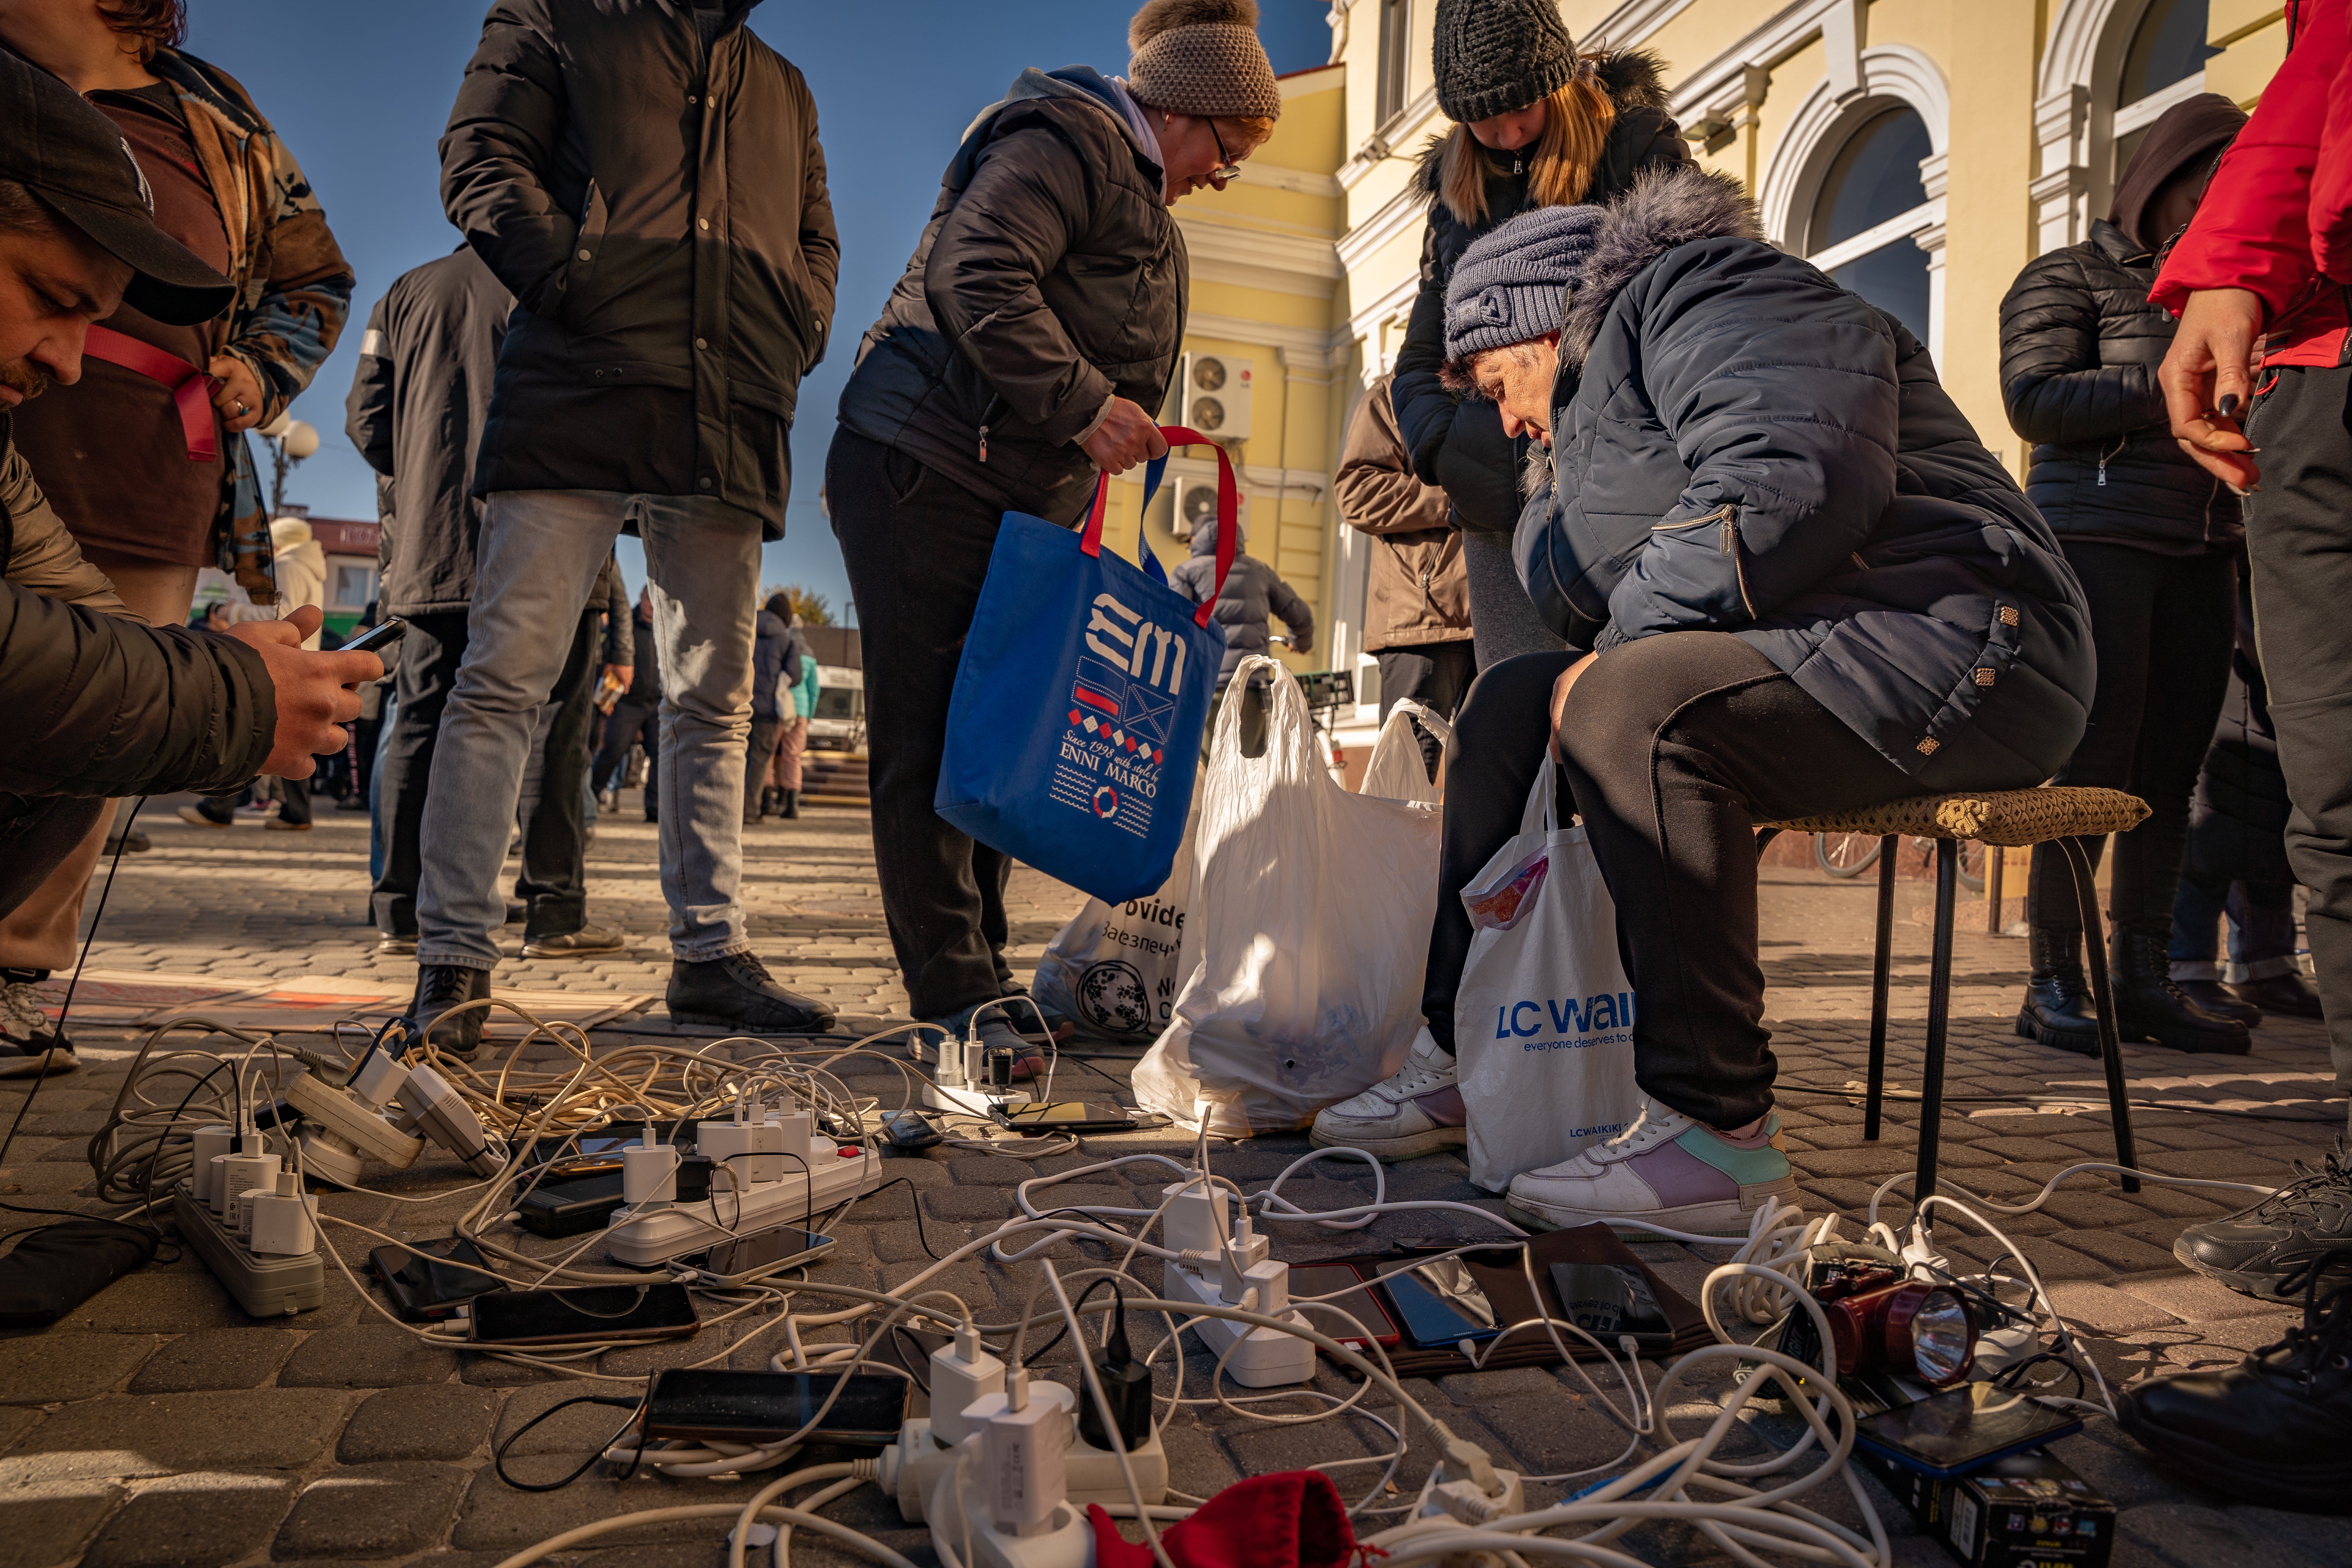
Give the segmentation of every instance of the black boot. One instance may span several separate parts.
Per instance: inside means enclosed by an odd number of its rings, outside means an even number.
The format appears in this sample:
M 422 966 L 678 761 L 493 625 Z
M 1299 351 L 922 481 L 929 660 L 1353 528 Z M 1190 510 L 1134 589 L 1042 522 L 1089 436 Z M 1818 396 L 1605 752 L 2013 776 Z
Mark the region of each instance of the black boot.
M 474 1008 L 443 1023 L 442 1015 L 466 1003 L 491 996 L 490 973 L 486 969 L 449 964 L 424 964 L 419 967 L 418 983 L 409 1019 L 418 1033 L 438 1049 L 463 1059 L 470 1059 L 479 1044 L 488 1009 Z
M 2092 989 L 2083 964 L 2083 936 L 2080 931 L 2063 931 L 2036 926 L 2029 929 L 2030 971 L 2028 993 L 2014 1026 L 2018 1035 L 2063 1050 L 2095 1057 L 2099 1054 L 2097 1016 Z
M 675 961 L 666 994 L 672 1024 L 688 1028 L 757 1033 L 811 1034 L 831 1029 L 835 1014 L 821 1003 L 788 991 L 774 982 L 759 959 L 747 952 L 705 962 Z
M 2153 1042 L 2168 1047 L 2195 1053 L 2242 1055 L 2250 1051 L 2250 1036 L 2245 1025 L 2204 1011 L 2184 996 L 2170 977 L 2166 934 L 2118 930 L 2111 940 L 2111 977 L 2119 1038 L 2131 1043 Z
M 2237 1367 L 2158 1377 L 2127 1391 L 2119 1402 L 2118 1423 L 2159 1461 L 2233 1499 L 2265 1506 L 2324 1513 L 2340 1513 L 2352 1497 L 2352 1284 L 2323 1284 L 2323 1260 L 2315 1258 L 2286 1288 L 2304 1298 L 2304 1321 L 2277 1342 L 2254 1351 Z
M 799 792 L 792 790 L 780 791 L 782 800 L 779 816 L 788 819 L 797 818 L 800 814 L 798 803 Z
M 2176 980 L 2172 983 L 2184 998 L 2192 1005 L 2217 1016 L 2241 1024 L 2250 1028 L 2260 1025 L 2263 1018 L 2262 1008 L 2237 998 L 2217 980 Z
M 2227 987 L 2242 1003 L 2255 1006 L 2263 1012 L 2316 1020 L 2324 1017 L 2320 998 L 2300 973 L 2276 974 Z

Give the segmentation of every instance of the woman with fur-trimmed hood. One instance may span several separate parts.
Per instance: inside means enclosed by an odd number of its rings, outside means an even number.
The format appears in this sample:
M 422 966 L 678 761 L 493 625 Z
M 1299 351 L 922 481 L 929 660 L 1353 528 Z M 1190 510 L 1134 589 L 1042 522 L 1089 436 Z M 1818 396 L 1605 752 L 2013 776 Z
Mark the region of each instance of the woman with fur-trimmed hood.
M 1455 1014 L 1471 923 L 1459 894 L 1516 835 L 1529 794 L 1555 758 L 1616 906 L 1618 944 L 1633 986 L 1632 1030 L 1641 1113 L 1612 1138 L 1510 1184 L 1512 1216 L 1542 1227 L 1632 1220 L 1706 1235 L 1742 1236 L 1763 1201 L 1795 1192 L 1777 1136 L 1758 931 L 1756 824 L 1872 808 L 1916 795 L 2033 787 L 2066 759 L 2083 734 L 2095 673 L 2083 591 L 2050 529 L 1942 388 L 1925 347 L 1888 314 L 1759 238 L 1749 202 L 1730 180 L 1688 168 L 1646 174 L 1619 202 L 1526 213 L 1469 247 L 1457 265 L 1444 319 L 1449 378 L 1496 405 L 1505 431 L 1530 434 L 1549 458 L 1517 530 L 1518 565 L 1531 601 L 1567 648 L 1516 658 L 1484 673 L 1458 715 L 1421 1034 L 1398 1078 L 1319 1115 L 1315 1141 L 1391 1154 L 1463 1120 L 1451 1049 L 1461 1032 L 1500 1026 Z
M 1643 169 L 1685 166 L 1691 161 L 1675 122 L 1666 111 L 1662 61 L 1646 50 L 1580 58 L 1552 0 L 1441 0 L 1435 22 L 1434 65 L 1439 105 L 1454 125 L 1426 145 L 1414 187 L 1429 206 L 1419 288 L 1391 388 L 1398 426 L 1418 477 L 1446 490 L 1453 525 L 1462 529 L 1478 666 L 1559 643 L 1535 618 L 1511 573 L 1508 541 L 1520 508 L 1517 481 L 1523 444 L 1506 436 L 1491 405 L 1454 395 L 1442 384 L 1444 306 L 1454 263 L 1475 239 L 1526 210 L 1582 203 L 1605 204 L 1624 194 Z

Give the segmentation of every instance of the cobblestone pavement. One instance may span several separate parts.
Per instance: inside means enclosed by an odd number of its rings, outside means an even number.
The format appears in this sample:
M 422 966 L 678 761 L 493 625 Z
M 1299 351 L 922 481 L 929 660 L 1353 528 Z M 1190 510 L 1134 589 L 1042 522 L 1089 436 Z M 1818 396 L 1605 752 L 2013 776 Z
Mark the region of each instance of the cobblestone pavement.
M 9 1564 L 224 1564 L 303 1561 L 488 1565 L 560 1530 L 624 1511 L 747 1497 L 750 1484 L 589 1477 L 557 1493 L 519 1492 L 492 1473 L 490 1447 L 579 1384 L 420 1344 L 389 1325 L 331 1268 L 326 1305 L 290 1320 L 250 1321 L 191 1256 L 123 1278 L 47 1331 L 0 1339 L 0 1555 Z M 407 984 L 408 962 L 377 957 L 365 920 L 364 818 L 325 812 L 310 837 L 184 827 L 162 800 L 150 808 L 154 851 L 125 860 L 91 967 L 260 981 L 323 975 Z M 1766 955 L 1789 1140 L 1809 1206 L 1861 1217 L 1878 1182 L 1910 1167 L 1916 1107 L 1894 1103 L 1882 1142 L 1863 1141 L 1860 1106 L 1839 1091 L 1865 1063 L 1871 888 L 1774 868 L 1764 893 Z M 2095 1176 L 2077 1179 L 2037 1214 L 2007 1222 L 2113 1384 L 2168 1368 L 2224 1364 L 2276 1338 L 2290 1316 L 2181 1271 L 2168 1251 L 2180 1226 L 2237 1205 L 2226 1194 L 2154 1187 L 2130 1196 Z M 2104 1111 L 2030 1110 L 2003 1098 L 2097 1101 L 2096 1064 L 2038 1049 L 2010 1034 L 2024 944 L 1960 934 L 1944 1167 L 1951 1182 L 2001 1201 L 2019 1202 L 2065 1164 L 2111 1154 Z M 2316 1026 L 2277 1020 L 2258 1030 L 2252 1057 L 2225 1061 L 2127 1047 L 2136 1096 L 2164 1105 L 2134 1117 L 2147 1170 L 2188 1176 L 2274 1184 L 2342 1126 Z M 873 883 L 867 819 L 850 810 L 821 810 L 751 835 L 744 886 L 759 950 L 790 984 L 829 999 L 852 1023 L 902 1008 Z M 2054 1451 L 2122 1508 L 2116 1568 L 2308 1568 L 2352 1563 L 2352 1523 L 2231 1506 L 2156 1468 L 2102 1418 Z M 963 1154 L 894 1160 L 906 1181 L 852 1211 L 821 1274 L 870 1287 L 903 1281 L 935 1247 L 1010 1213 L 1016 1163 Z M 1570 1373 L 1517 1369 L 1419 1384 L 1415 1394 L 1505 1464 L 1544 1476 L 1609 1463 L 1623 1441 Z M 593 916 L 629 931 L 632 949 L 610 963 L 509 963 L 505 987 L 658 994 L 667 971 L 651 828 L 608 814 L 591 855 Z M 84 1147 L 121 1086 L 136 1036 L 94 1026 L 82 1031 L 84 1070 L 42 1087 L 0 1169 L 0 1192 L 17 1204 L 74 1205 L 91 1180 Z M 1177 1487 L 1205 1495 L 1245 1473 L 1383 1454 L 1383 1434 L 1362 1418 L 1274 1429 L 1208 1403 L 1180 1414 L 1166 1434 Z M 411 1239 L 444 1235 L 464 1202 L 395 1203 L 454 1187 L 462 1174 L 433 1152 L 381 1190 L 326 1198 L 327 1212 Z M 1922 884 L 1906 884 L 1895 975 L 1895 1083 L 1916 1088 L 1927 968 Z M 656 1568 L 723 1563 L 718 1528 L 698 1522 L 637 1529 L 559 1560 Z M 543 1424 L 514 1447 L 510 1466 L 524 1479 L 560 1477 L 608 1436 L 619 1413 L 583 1405 Z M 1013 942 L 1025 963 L 1076 905 L 1070 891 L 1024 871 L 1013 879 Z M 603 1371 L 630 1373 L 727 1348 L 730 1365 L 764 1365 L 772 1342 L 735 1343 L 730 1324 L 682 1346 L 607 1353 Z M 1440 1155 L 1391 1167 L 1389 1194 L 1498 1205 L 1469 1184 L 1461 1161 Z M 928 1563 L 927 1542 L 869 1488 L 828 1510 Z M 1296 1135 L 1217 1149 L 1217 1169 L 1256 1188 L 1307 1150 Z M 1023 1289 L 995 1265 L 962 1264 L 947 1281 L 983 1313 L 1017 1313 Z M 1361 1169 L 1335 1160 L 1285 1188 L 1309 1207 L 1367 1198 Z M 1654 1528 L 1620 1543 L 1656 1563 L 1727 1562 L 1697 1536 Z M 1905 1565 L 1949 1561 L 1873 1482 L 1866 1483 Z M 1678 1288 L 1694 1294 L 1709 1261 L 1689 1248 L 1649 1244 L 1642 1251 Z M 1471 1233 L 1475 1220 L 1385 1217 L 1370 1238 Z M 1163 1132 L 1092 1140 L 1093 1154 L 1183 1149 Z M 1290 1226 L 1276 1246 L 1296 1260 L 1343 1249 Z M 331 1226 L 338 1255 L 359 1269 L 373 1238 Z M 1159 1183 L 1148 1173 L 1083 1189 L 1097 1203 Z M 877 1061 L 856 1086 L 896 1099 L 900 1074 Z M 1351 1497 L 1375 1483 L 1379 1464 L 1334 1471 Z M 794 1555 L 831 1564 L 847 1556 L 804 1533 Z M 1852 1501 L 1822 1489 L 1805 1500 L 1850 1520 Z M 1989 1249 L 1953 1229 L 1949 1249 L 1984 1261 Z M 16 1116 L 25 1087 L 6 1085 L 0 1116 Z M 1409 1489 L 1427 1462 L 1416 1457 L 1395 1478 Z M 1092 1066 L 1123 1077 L 1124 1060 L 1109 1052 Z M 1704 1392 L 1680 1412 L 1706 1415 Z

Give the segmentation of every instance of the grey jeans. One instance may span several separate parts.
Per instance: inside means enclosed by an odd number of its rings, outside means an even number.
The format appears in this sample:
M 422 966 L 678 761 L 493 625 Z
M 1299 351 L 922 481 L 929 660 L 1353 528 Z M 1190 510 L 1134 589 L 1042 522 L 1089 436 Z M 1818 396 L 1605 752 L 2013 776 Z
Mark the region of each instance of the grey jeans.
M 660 881 L 671 912 L 670 938 L 677 958 L 696 963 L 750 949 L 739 901 L 741 802 L 752 685 L 751 658 L 762 528 L 755 515 L 716 500 L 581 490 L 497 491 L 485 505 L 467 647 L 442 720 L 423 823 L 424 868 L 417 897 L 418 963 L 494 968 L 506 907 L 499 882 L 535 723 L 561 673 L 598 571 L 625 523 L 634 525 L 644 542 L 662 682 Z

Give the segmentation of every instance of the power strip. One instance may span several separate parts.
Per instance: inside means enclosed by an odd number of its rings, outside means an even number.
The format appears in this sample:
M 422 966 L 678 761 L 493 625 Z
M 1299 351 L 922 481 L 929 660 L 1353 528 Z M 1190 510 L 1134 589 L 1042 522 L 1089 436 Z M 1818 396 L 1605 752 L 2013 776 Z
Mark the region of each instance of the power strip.
M 902 1518 L 910 1523 L 926 1522 L 926 1499 L 941 1473 L 953 1466 L 957 1450 L 942 1446 L 934 1436 L 930 1419 L 919 1417 L 906 1422 L 897 1445 L 881 1457 L 880 1479 L 885 1491 L 894 1492 Z M 1091 1504 L 1121 1505 L 1132 1502 L 1116 1453 L 1094 1447 L 1073 1431 L 1071 1446 L 1066 1452 L 1066 1501 L 1080 1509 Z M 1127 1455 L 1144 1502 L 1152 1506 L 1165 1502 L 1169 1482 L 1167 1455 L 1156 1429 L 1148 1440 Z M 1040 1391 L 1055 1386 L 1040 1381 L 1031 1384 L 1031 1398 L 1041 1397 Z
M 921 1086 L 920 1092 L 923 1102 L 931 1109 L 992 1119 L 993 1111 L 1000 1108 L 1010 1109 L 1029 1103 L 1035 1098 L 1028 1089 L 1009 1088 L 982 1089 L 943 1085 L 926 1081 Z
M 1264 1388 L 1313 1381 L 1316 1369 L 1316 1347 L 1311 1342 L 1277 1330 L 1254 1327 L 1220 1317 L 1204 1317 L 1191 1325 L 1213 1355 L 1224 1354 L 1224 1375 L 1245 1387 Z M 1195 1301 L 1206 1306 L 1233 1306 L 1222 1295 L 1219 1279 L 1197 1276 L 1183 1265 L 1171 1259 L 1164 1265 L 1163 1283 L 1168 1300 Z M 1284 1321 L 1308 1327 L 1302 1314 L 1286 1312 Z
M 259 1318 L 293 1314 L 322 1306 L 324 1297 L 324 1264 L 315 1251 L 305 1256 L 259 1258 L 246 1249 L 205 1205 L 199 1204 L 184 1187 L 173 1194 L 173 1205 L 180 1234 L 249 1315 Z
M 841 1146 L 830 1162 L 813 1152 L 805 1177 L 787 1161 L 788 1174 L 781 1181 L 753 1183 L 740 1192 L 722 1190 L 705 1201 L 625 1205 L 614 1212 L 607 1225 L 607 1250 L 615 1260 L 636 1267 L 650 1267 L 708 1249 L 730 1238 L 787 1225 L 803 1225 L 812 1217 L 873 1191 L 882 1182 L 880 1156 L 867 1145 Z

